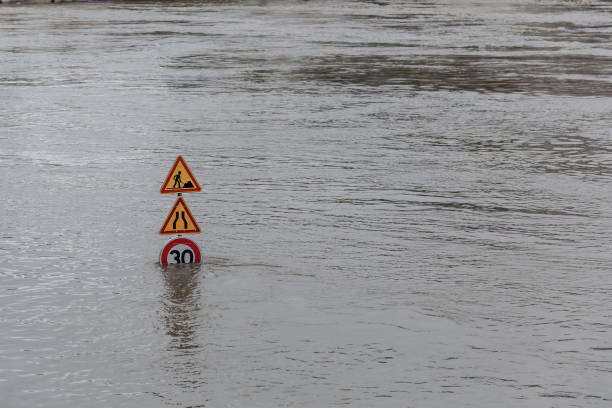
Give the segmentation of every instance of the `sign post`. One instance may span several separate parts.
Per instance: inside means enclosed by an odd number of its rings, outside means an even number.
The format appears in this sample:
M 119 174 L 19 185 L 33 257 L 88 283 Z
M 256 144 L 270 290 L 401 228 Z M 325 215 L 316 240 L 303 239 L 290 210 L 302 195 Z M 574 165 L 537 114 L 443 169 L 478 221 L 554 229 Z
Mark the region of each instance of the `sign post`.
M 201 253 L 197 244 L 192 240 L 181 236 L 181 234 L 201 233 L 200 228 L 190 211 L 182 196 L 182 192 L 192 192 L 201 191 L 201 187 L 191 172 L 182 156 L 178 156 L 167 177 L 160 190 L 160 194 L 177 193 L 178 197 L 159 232 L 161 234 L 174 234 L 178 236 L 167 242 L 160 252 L 160 256 L 159 261 L 161 265 L 166 266 L 170 264 L 180 264 L 201 263 Z

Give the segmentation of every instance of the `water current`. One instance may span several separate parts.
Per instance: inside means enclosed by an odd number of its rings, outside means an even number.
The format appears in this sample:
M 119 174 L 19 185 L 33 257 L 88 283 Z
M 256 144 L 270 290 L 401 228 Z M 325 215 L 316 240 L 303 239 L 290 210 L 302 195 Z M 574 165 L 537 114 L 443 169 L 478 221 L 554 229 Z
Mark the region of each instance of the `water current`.
M 612 4 L 608 1 L 263 1 L 105 2 L 0 6 L 0 394 L 2 407 L 562 407 L 612 407 L 612 133 Z M 161 268 L 157 257 L 167 238 L 157 234 L 176 197 L 158 192 L 174 160 L 181 154 L 204 189 L 183 195 L 203 232 L 193 237 L 203 249 L 202 265 Z

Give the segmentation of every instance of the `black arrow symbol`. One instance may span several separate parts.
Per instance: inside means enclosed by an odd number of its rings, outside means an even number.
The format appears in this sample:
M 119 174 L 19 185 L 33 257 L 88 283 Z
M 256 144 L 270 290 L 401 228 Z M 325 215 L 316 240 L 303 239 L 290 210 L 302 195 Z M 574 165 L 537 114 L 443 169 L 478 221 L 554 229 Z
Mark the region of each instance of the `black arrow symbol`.
M 181 213 L 181 217 L 184 223 L 184 229 L 187 229 L 188 227 L 188 223 L 185 217 L 185 213 L 183 210 Z
M 175 219 L 173 223 L 173 230 L 176 230 L 176 225 L 179 218 L 179 213 L 177 210 L 175 214 Z

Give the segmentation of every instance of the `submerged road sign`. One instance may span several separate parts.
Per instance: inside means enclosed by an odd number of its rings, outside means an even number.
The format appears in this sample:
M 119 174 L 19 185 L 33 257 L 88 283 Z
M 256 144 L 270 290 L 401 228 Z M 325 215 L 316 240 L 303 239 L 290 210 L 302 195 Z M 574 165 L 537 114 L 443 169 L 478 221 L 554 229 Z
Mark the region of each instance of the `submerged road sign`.
M 180 264 L 201 263 L 201 253 L 197 244 L 190 239 L 181 237 L 182 238 L 175 238 L 169 241 L 160 252 L 160 264 L 164 266 L 171 264 Z
M 190 239 L 181 237 L 180 234 L 199 233 L 201 232 L 200 228 L 194 218 L 181 195 L 185 192 L 189 192 L 202 191 L 200 186 L 188 167 L 182 156 L 178 156 L 160 190 L 161 194 L 173 193 L 177 193 L 178 197 L 175 203 L 167 217 L 159 233 L 162 234 L 177 234 L 179 237 L 171 239 L 162 249 L 160 253 L 160 264 L 164 266 L 171 264 L 188 264 L 201 262 L 201 254 L 198 245 Z
M 202 190 L 200 186 L 187 165 L 182 156 L 178 156 L 167 177 L 160 190 L 161 194 L 172 193 L 195 192 Z
M 182 197 L 179 197 L 174 206 L 168 215 L 160 231 L 160 234 L 176 234 L 199 233 L 201 232 L 200 228 L 194 218 Z

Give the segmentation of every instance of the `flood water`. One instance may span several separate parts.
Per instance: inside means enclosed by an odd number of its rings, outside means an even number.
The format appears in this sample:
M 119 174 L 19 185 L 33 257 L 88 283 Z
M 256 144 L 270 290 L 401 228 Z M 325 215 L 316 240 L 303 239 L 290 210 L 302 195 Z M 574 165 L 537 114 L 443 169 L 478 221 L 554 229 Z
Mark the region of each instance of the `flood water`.
M 0 394 L 3 407 L 608 407 L 612 405 L 612 4 L 608 1 L 337 1 L 307 1 L 86 3 L 0 6 Z M 157 256 L 168 238 L 157 234 L 176 198 L 158 191 L 178 154 L 182 155 L 204 190 L 183 195 L 203 232 L 193 236 L 204 252 L 201 266 L 161 268 Z

